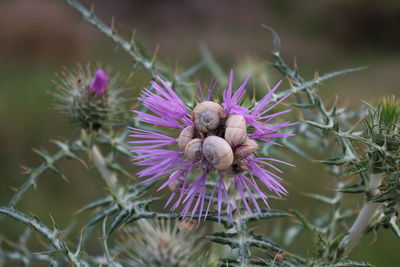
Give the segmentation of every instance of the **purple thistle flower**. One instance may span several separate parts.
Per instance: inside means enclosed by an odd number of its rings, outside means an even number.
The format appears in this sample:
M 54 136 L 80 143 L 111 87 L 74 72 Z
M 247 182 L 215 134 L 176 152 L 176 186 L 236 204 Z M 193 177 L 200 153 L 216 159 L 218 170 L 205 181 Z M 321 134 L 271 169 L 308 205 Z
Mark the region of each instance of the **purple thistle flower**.
M 92 79 L 90 84 L 89 87 L 90 92 L 94 94 L 97 98 L 98 97 L 102 96 L 106 92 L 109 78 L 103 69 L 98 69 L 97 71 L 96 69 L 95 77 Z
M 258 148 L 258 143 L 266 142 L 273 144 L 277 144 L 273 139 L 289 136 L 293 134 L 277 132 L 282 128 L 296 124 L 288 122 L 276 124 L 269 123 L 276 117 L 290 111 L 289 109 L 274 113 L 270 111 L 288 97 L 287 95 L 274 103 L 272 96 L 280 84 L 279 83 L 257 103 L 254 107 L 250 109 L 240 105 L 246 93 L 246 86 L 249 75 L 237 90 L 233 92 L 233 72 L 230 73 L 228 88 L 223 91 L 221 105 L 211 102 L 214 84 L 208 89 L 207 96 L 203 96 L 202 87 L 198 84 L 201 103 L 192 110 L 188 109 L 183 102 L 167 83 L 158 77 L 160 84 L 152 82 L 152 89 L 144 89 L 139 99 L 142 103 L 152 114 L 135 110 L 138 121 L 152 125 L 178 129 L 181 133 L 177 139 L 178 134 L 173 137 L 153 131 L 131 128 L 131 136 L 134 140 L 129 142 L 134 145 L 132 151 L 135 155 L 132 159 L 135 164 L 144 167 L 138 174 L 139 177 L 148 177 L 144 182 L 149 182 L 169 175 L 168 179 L 162 184 L 159 190 L 178 183 L 180 187 L 174 189 L 165 206 L 169 206 L 175 198 L 176 202 L 172 205 L 171 210 L 175 210 L 182 204 L 182 216 L 192 217 L 197 214 L 201 217 L 206 218 L 212 205 L 216 205 L 219 219 L 224 205 L 228 215 L 232 217 L 234 206 L 239 213 L 242 204 L 249 214 L 253 214 L 252 206 L 261 214 L 261 208 L 256 200 L 262 200 L 268 207 L 268 197 L 264 192 L 263 187 L 279 196 L 286 195 L 288 191 L 279 183 L 282 179 L 273 172 L 283 173 L 272 163 L 290 164 L 276 159 L 264 157 L 258 157 L 254 154 Z M 234 125 L 228 130 L 227 118 L 240 118 L 245 124 L 238 143 L 234 142 L 228 143 L 227 132 L 232 130 L 232 136 L 236 137 L 240 132 L 239 126 Z M 206 184 L 210 181 L 216 181 L 208 195 Z M 242 199 L 241 203 L 229 196 L 230 192 Z M 201 171 L 200 176 L 193 179 L 192 171 Z M 219 136 L 211 139 L 219 144 L 210 143 L 209 136 Z M 199 109 L 200 104 L 211 109 L 207 110 Z M 196 156 L 192 157 L 190 153 L 193 147 Z M 199 126 L 201 119 L 205 126 Z M 217 159 L 227 161 L 218 163 Z M 194 143 L 202 145 L 194 147 Z M 219 152 L 223 156 L 217 158 Z M 237 120 L 233 124 L 240 124 Z

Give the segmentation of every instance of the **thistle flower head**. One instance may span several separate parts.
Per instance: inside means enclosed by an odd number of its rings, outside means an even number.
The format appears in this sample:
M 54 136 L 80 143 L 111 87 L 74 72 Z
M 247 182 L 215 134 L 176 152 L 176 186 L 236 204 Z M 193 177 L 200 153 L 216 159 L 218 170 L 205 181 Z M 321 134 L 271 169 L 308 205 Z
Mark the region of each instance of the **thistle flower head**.
M 139 220 L 137 226 L 133 227 L 125 227 L 120 237 L 119 246 L 118 246 L 121 253 L 121 257 L 128 266 L 190 266 L 199 266 L 198 255 L 202 246 L 198 239 L 192 232 L 178 231 L 177 226 L 177 222 L 168 220 L 164 221 L 147 221 Z
M 71 122 L 88 131 L 97 130 L 105 126 L 114 125 L 118 120 L 124 108 L 120 105 L 124 102 L 119 96 L 122 90 L 116 87 L 116 77 L 110 78 L 103 69 L 93 70 L 88 64 L 86 68 L 79 65 L 77 69 L 73 71 L 65 70 L 59 74 L 59 78 L 56 84 L 59 90 L 53 93 L 57 103 L 56 108 L 62 112 Z
M 152 88 L 143 90 L 140 100 L 149 113 L 141 111 L 133 111 L 138 115 L 137 120 L 143 123 L 177 129 L 179 133 L 174 136 L 170 136 L 154 131 L 132 128 L 133 146 L 132 152 L 136 154 L 133 158 L 136 164 L 146 167 L 137 174 L 141 177 L 147 177 L 147 182 L 169 175 L 168 179 L 161 185 L 160 189 L 168 186 L 173 189 L 166 206 L 176 197 L 176 202 L 170 209 L 174 210 L 182 203 L 182 215 L 192 217 L 197 213 L 205 218 L 208 214 L 211 206 L 215 203 L 220 218 L 224 202 L 228 216 L 232 216 L 233 204 L 239 210 L 239 206 L 243 205 L 249 213 L 253 213 L 252 205 L 261 213 L 257 199 L 261 200 L 268 206 L 267 197 L 264 186 L 270 191 L 280 196 L 288 193 L 280 183 L 281 178 L 271 171 L 281 172 L 273 163 L 289 164 L 274 158 L 259 155 L 258 148 L 263 143 L 276 144 L 273 139 L 288 136 L 292 134 L 277 132 L 282 128 L 294 124 L 288 122 L 273 124 L 271 120 L 291 110 L 286 110 L 274 113 L 270 111 L 288 96 L 274 102 L 272 96 L 279 83 L 259 101 L 250 108 L 242 105 L 246 93 L 245 89 L 249 76 L 235 92 L 233 88 L 233 75 L 231 71 L 228 88 L 222 91 L 222 102 L 218 103 L 212 99 L 213 87 L 209 87 L 206 97 L 199 86 L 200 102 L 192 109 L 188 108 L 166 81 L 159 79 L 160 83 L 152 82 Z M 241 197 L 242 203 L 233 202 L 229 195 L 230 192 Z M 210 192 L 207 192 L 207 182 L 215 182 Z

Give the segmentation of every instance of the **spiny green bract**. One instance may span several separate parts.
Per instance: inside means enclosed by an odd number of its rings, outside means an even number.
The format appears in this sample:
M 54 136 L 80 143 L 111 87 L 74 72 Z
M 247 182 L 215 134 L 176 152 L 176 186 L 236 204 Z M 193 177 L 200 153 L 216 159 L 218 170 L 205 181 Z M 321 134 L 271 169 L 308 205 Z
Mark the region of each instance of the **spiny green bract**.
M 399 171 L 400 147 L 400 101 L 394 96 L 382 98 L 376 108 L 370 108 L 369 113 L 364 126 L 364 134 L 367 139 L 371 143 L 368 155 L 370 161 L 370 165 L 374 170 L 374 172 L 388 172 Z
M 110 77 L 107 82 L 107 90 L 101 95 L 93 93 L 90 87 L 91 83 L 95 77 L 95 70 L 88 63 L 85 67 L 78 65 L 76 69 L 71 71 L 66 69 L 57 75 L 59 80 L 54 83 L 59 90 L 53 93 L 56 100 L 56 109 L 60 111 L 73 123 L 79 127 L 89 131 L 96 130 L 113 125 L 117 125 L 122 122 L 123 114 L 128 110 L 123 107 L 123 103 L 127 101 L 119 96 L 124 90 L 117 87 L 117 76 Z M 110 69 L 106 72 L 110 73 Z
M 179 231 L 177 227 L 177 221 L 165 220 L 159 221 L 139 220 L 137 226 L 133 227 L 125 227 L 120 236 L 118 250 L 121 255 L 121 262 L 131 266 L 174 266 L 178 267 L 182 266 L 202 266 L 206 263 L 205 256 L 201 257 L 200 253 L 202 246 L 198 239 L 193 231 Z

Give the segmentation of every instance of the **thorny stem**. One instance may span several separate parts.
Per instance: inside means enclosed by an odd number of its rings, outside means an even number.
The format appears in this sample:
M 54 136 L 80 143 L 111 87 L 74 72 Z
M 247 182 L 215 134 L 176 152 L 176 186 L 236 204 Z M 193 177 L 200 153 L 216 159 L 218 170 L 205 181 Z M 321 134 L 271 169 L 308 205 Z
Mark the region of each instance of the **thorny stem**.
M 104 34 L 112 40 L 115 44 L 119 46 L 125 51 L 138 63 L 143 66 L 144 69 L 150 73 L 152 77 L 161 77 L 164 81 L 169 81 L 169 79 L 159 71 L 156 68 L 154 60 L 150 60 L 146 58 L 143 54 L 141 54 L 135 45 L 134 41 L 131 43 L 127 41 L 119 35 L 117 34 L 115 29 L 106 25 L 100 20 L 89 10 L 79 2 L 75 0 L 64 0 L 67 4 L 76 10 L 82 15 L 85 20 L 98 29 Z
M 242 219 L 239 215 L 237 215 L 234 220 L 234 224 L 232 228 L 228 230 L 228 232 L 233 233 L 237 232 L 237 240 L 239 241 L 239 245 L 235 248 L 233 249 L 231 253 L 234 254 L 239 261 L 240 262 L 240 266 L 245 267 L 249 265 L 247 265 L 251 256 L 251 254 L 249 246 L 247 240 L 246 240 L 248 236 L 247 233 L 248 229 L 247 228 L 246 221 Z
M 106 165 L 106 161 L 104 157 L 99 149 L 96 145 L 94 145 L 91 150 L 91 152 L 92 160 L 95 166 L 100 173 L 102 177 L 110 188 L 112 189 L 114 194 L 119 197 L 119 193 L 116 189 L 116 187 L 118 180 L 116 173 L 113 172 L 108 169 Z M 151 228 L 151 224 L 146 220 L 139 220 L 139 222 L 137 223 L 144 225 Z M 134 208 L 136 212 L 136 208 L 134 207 Z
M 80 247 L 78 247 L 76 251 L 72 252 L 67 245 L 67 244 L 61 237 L 61 235 L 57 228 L 51 229 L 45 225 L 35 217 L 30 216 L 23 213 L 12 208 L 0 206 L 0 213 L 8 216 L 13 219 L 26 225 L 33 229 L 45 237 L 51 244 L 57 253 L 63 253 L 71 264 L 72 266 L 83 267 L 87 267 L 89 266 L 86 261 L 81 258 L 80 251 Z
M 95 166 L 107 184 L 112 190 L 114 194 L 119 195 L 117 189 L 116 191 L 116 187 L 118 180 L 117 175 L 113 172 L 108 169 L 106 165 L 106 161 L 104 157 L 99 149 L 96 145 L 94 145 L 91 150 L 91 152 L 92 160 Z M 141 219 L 138 223 L 145 226 L 150 227 L 152 227 L 150 223 L 146 220 Z M 134 207 L 134 208 L 136 212 L 136 208 Z
M 243 220 L 238 216 L 236 220 L 236 229 L 239 235 L 238 234 L 238 239 L 240 243 L 240 247 L 238 249 L 239 259 L 243 267 L 247 266 L 248 260 L 249 260 L 251 255 L 249 246 L 246 240 L 247 236 L 247 226 L 245 221 Z
M 302 100 L 297 104 L 301 107 L 306 117 L 311 117 L 308 123 L 324 131 L 330 132 L 335 134 L 342 148 L 344 157 L 347 162 L 359 162 L 360 160 L 358 155 L 350 140 L 342 135 L 347 133 L 340 130 L 338 117 L 335 104 L 331 110 L 328 110 L 323 102 L 312 88 L 312 86 L 321 82 L 317 80 L 307 82 L 301 77 L 296 69 L 291 69 L 281 57 L 279 54 L 280 46 L 280 41 L 278 36 L 272 29 L 268 29 L 273 38 L 274 44 L 273 54 L 274 62 L 274 66 L 284 75 L 290 79 L 294 86 L 287 90 L 274 95 L 274 99 L 279 99 L 283 94 L 292 93 L 304 92 L 308 103 L 304 104 Z M 358 243 L 362 235 L 370 224 L 375 213 L 381 205 L 368 200 L 364 205 L 359 215 L 350 230 L 348 235 L 340 242 L 340 247 L 344 249 L 343 256 L 347 256 Z M 379 174 L 371 174 L 369 178 L 369 188 L 372 189 L 371 195 L 377 195 L 380 190 L 374 190 L 381 182 L 381 178 Z M 325 75 L 319 79 L 320 80 L 328 79 L 337 75 L 351 72 L 363 69 L 364 68 L 355 68 L 336 72 Z M 313 107 L 318 109 L 324 123 L 320 123 L 321 119 L 319 116 L 310 116 L 308 108 Z M 362 184 L 367 180 L 366 174 L 358 165 L 353 166 L 358 170 Z M 336 220 L 330 225 L 331 231 L 331 238 L 337 221 Z M 334 207 L 334 217 L 337 210 L 337 206 Z
M 279 52 L 281 43 L 279 37 L 275 31 L 270 28 L 267 28 L 268 32 L 272 35 L 274 46 L 272 53 L 273 57 L 273 66 L 292 82 L 295 87 L 273 94 L 273 98 L 277 100 L 288 94 L 294 94 L 299 98 L 298 93 L 303 92 L 308 102 L 300 101 L 297 104 L 301 109 L 306 118 L 310 124 L 325 131 L 329 131 L 336 135 L 337 138 L 343 149 L 343 153 L 348 161 L 353 161 L 358 162 L 359 158 L 357 153 L 350 140 L 341 136 L 341 134 L 348 132 L 342 132 L 339 128 L 337 114 L 335 105 L 331 110 L 327 109 L 325 105 L 318 95 L 313 87 L 323 80 L 332 78 L 339 75 L 361 70 L 364 68 L 356 68 L 333 72 L 308 82 L 307 83 L 299 73 L 297 68 L 291 69 L 281 56 Z M 359 175 L 363 183 L 365 180 L 365 173 L 356 166 L 359 171 Z M 309 108 L 314 108 L 318 109 L 318 115 L 311 114 Z M 322 116 L 324 123 L 319 123 L 321 115 Z
M 107 184 L 111 189 L 116 196 L 119 197 L 120 193 L 116 188 L 116 187 L 118 180 L 116 173 L 113 172 L 108 169 L 106 165 L 106 161 L 104 157 L 99 149 L 96 145 L 94 145 L 91 150 L 91 152 L 92 160 L 95 166 Z M 152 226 L 147 220 L 143 219 L 142 219 L 138 221 L 138 224 L 151 228 Z M 133 207 L 136 213 L 138 208 L 134 207 Z
M 114 189 L 117 183 L 117 178 L 116 174 L 108 169 L 106 165 L 106 162 L 101 152 L 98 147 L 95 144 L 90 151 L 90 155 L 92 156 L 92 160 L 95 166 L 100 173 L 102 177 L 105 181 L 108 186 L 112 189 Z
M 344 248 L 343 256 L 348 256 L 358 243 L 365 231 L 372 221 L 373 217 L 382 204 L 371 201 L 367 201 L 363 206 L 358 216 L 349 231 L 347 236 L 343 239 L 340 245 Z M 375 189 L 382 183 L 382 178 L 381 174 L 370 174 L 369 179 L 369 184 L 368 184 L 370 191 L 371 196 L 375 196 L 379 194 L 379 190 Z
M 22 252 L 18 251 L 0 251 L 0 257 L 7 261 L 7 260 L 12 261 L 20 262 L 24 266 L 31 266 L 36 261 L 45 263 L 47 266 L 51 266 L 56 267 L 60 266 L 58 262 L 50 256 L 43 254 L 26 254 Z M 4 266 L 1 264 L 6 263 L 0 260 L 0 265 L 0 266 Z
M 247 241 L 248 234 L 248 230 L 246 222 L 240 215 L 241 214 L 237 214 L 234 221 L 234 225 L 233 229 L 238 233 L 238 240 L 240 245 L 236 250 L 237 254 L 238 252 L 238 257 L 237 257 L 240 262 L 241 266 L 246 267 L 251 257 L 251 253 L 248 242 Z M 238 193 L 236 192 L 237 193 L 233 195 L 234 200 L 236 198 Z
M 81 142 L 77 141 L 70 146 L 63 144 L 58 152 L 52 155 L 46 155 L 46 161 L 41 164 L 41 165 L 34 169 L 29 170 L 29 177 L 25 181 L 18 189 L 12 197 L 7 206 L 11 208 L 15 207 L 17 203 L 21 200 L 23 196 L 30 188 L 36 184 L 38 178 L 46 171 L 50 169 L 54 169 L 56 163 L 62 159 L 70 157 L 74 157 L 74 153 L 79 151 L 83 151 L 84 147 L 79 143 Z M 4 218 L 4 214 L 0 214 L 0 222 Z
M 335 200 L 335 204 L 333 205 L 331 221 L 329 225 L 329 240 L 335 239 L 334 238 L 336 234 L 336 225 L 338 221 L 340 213 L 340 205 L 343 195 L 344 194 L 339 191 L 335 191 L 333 198 Z M 334 176 L 334 184 L 335 188 L 341 188 L 340 175 L 340 171 L 338 166 L 331 166 L 331 171 Z

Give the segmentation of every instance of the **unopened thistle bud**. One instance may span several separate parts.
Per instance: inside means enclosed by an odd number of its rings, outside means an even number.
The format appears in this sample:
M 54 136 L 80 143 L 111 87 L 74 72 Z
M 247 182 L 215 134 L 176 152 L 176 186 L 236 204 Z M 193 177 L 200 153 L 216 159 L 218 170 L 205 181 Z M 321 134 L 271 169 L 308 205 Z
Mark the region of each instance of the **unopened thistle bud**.
M 374 172 L 380 172 L 393 170 L 397 170 L 399 165 L 400 151 L 400 101 L 394 96 L 383 98 L 375 109 L 371 108 L 365 124 L 365 137 L 373 144 L 379 145 L 380 149 L 376 150 L 372 145 L 369 153 L 369 157 L 372 162 L 372 167 L 374 168 Z
M 113 125 L 117 122 L 123 108 L 120 104 L 123 102 L 117 95 L 122 91 L 115 88 L 116 79 L 109 77 L 103 69 L 97 69 L 95 72 L 89 65 L 85 68 L 79 65 L 76 71 L 63 71 L 59 76 L 59 80 L 56 84 L 59 90 L 53 94 L 58 102 L 56 108 L 66 115 L 68 119 L 87 131 L 98 130 L 103 127 Z
M 202 247 L 202 243 L 196 236 L 195 232 L 177 231 L 177 221 L 147 221 L 139 220 L 136 226 L 132 227 L 125 227 L 122 232 L 118 247 L 121 262 L 126 266 L 175 266 L 179 267 L 188 266 L 203 266 L 204 257 L 199 257 L 200 251 Z
M 372 190 L 366 195 L 373 201 L 383 204 L 382 212 L 379 217 L 379 223 L 374 226 L 375 227 L 382 225 L 385 227 L 389 226 L 396 232 L 399 228 L 399 212 L 398 208 L 400 203 L 400 99 L 393 96 L 383 98 L 378 104 L 376 108 L 370 107 L 368 116 L 365 121 L 364 128 L 364 141 L 368 146 L 368 150 L 366 154 L 366 166 L 373 175 L 369 175 L 369 186 Z M 376 207 L 381 207 L 376 203 L 368 202 L 363 208 L 356 222 L 363 216 L 372 216 L 375 212 L 370 211 Z M 358 240 L 357 231 L 352 228 L 348 237 L 349 241 Z M 354 246 L 354 242 L 347 245 L 349 249 Z M 352 227 L 359 227 L 356 223 Z

